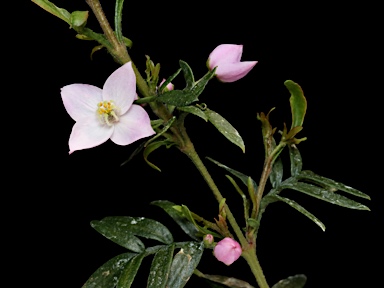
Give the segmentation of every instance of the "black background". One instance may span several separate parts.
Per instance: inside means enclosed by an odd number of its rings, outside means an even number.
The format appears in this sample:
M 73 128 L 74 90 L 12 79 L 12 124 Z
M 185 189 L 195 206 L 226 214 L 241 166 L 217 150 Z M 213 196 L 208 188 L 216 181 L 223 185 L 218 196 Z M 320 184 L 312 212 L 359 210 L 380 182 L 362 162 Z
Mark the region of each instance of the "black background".
M 353 187 L 370 195 L 373 200 L 356 199 L 371 207 L 371 212 L 350 210 L 310 198 L 293 191 L 284 191 L 283 195 L 296 200 L 323 221 L 327 228 L 325 233 L 305 217 L 283 203 L 277 203 L 269 207 L 263 218 L 258 240 L 258 256 L 270 286 L 291 275 L 302 273 L 308 276 L 307 287 L 370 287 L 380 283 L 383 252 L 383 224 L 380 146 L 379 91 L 374 88 L 377 81 L 370 67 L 375 67 L 375 18 L 367 15 L 368 9 L 360 7 L 311 6 L 276 4 L 246 6 L 247 1 L 236 1 L 236 6 L 195 5 L 163 6 L 159 3 L 125 4 L 123 19 L 123 34 L 134 42 L 130 55 L 142 72 L 145 68 L 145 55 L 149 55 L 155 63 L 161 62 L 160 76 L 165 78 L 176 71 L 180 58 L 190 64 L 197 79 L 206 73 L 205 63 L 210 52 L 221 43 L 244 44 L 243 60 L 259 60 L 247 77 L 234 83 L 223 84 L 213 80 L 199 99 L 236 126 L 245 141 L 246 154 L 229 142 L 210 125 L 199 118 L 188 116 L 186 126 L 201 157 L 209 156 L 258 180 L 263 162 L 263 150 L 259 123 L 255 114 L 277 107 L 269 119 L 280 130 L 285 122 L 290 125 L 289 93 L 283 84 L 288 78 L 301 85 L 307 98 L 308 108 L 303 131 L 298 135 L 309 139 L 299 145 L 305 168 Z M 96 42 L 78 40 L 66 23 L 31 2 L 21 4 L 12 39 L 16 39 L 8 56 L 13 64 L 9 77 L 16 92 L 12 101 L 12 115 L 7 120 L 11 146 L 18 151 L 7 170 L 20 179 L 14 182 L 17 209 L 5 215 L 11 217 L 27 214 L 28 250 L 34 252 L 34 260 L 44 259 L 38 278 L 39 283 L 52 287 L 81 287 L 94 270 L 106 261 L 124 250 L 103 237 L 90 227 L 89 221 L 113 215 L 146 216 L 160 221 L 169 227 L 178 242 L 189 239 L 161 209 L 148 204 L 154 200 L 164 199 L 187 206 L 209 220 L 217 215 L 217 205 L 200 175 L 187 158 L 175 149 L 161 148 L 150 156 L 150 160 L 162 169 L 161 173 L 150 168 L 139 155 L 126 166 L 119 167 L 135 148 L 137 143 L 125 147 L 117 146 L 110 141 L 98 147 L 68 154 L 68 139 L 74 123 L 63 107 L 59 88 L 72 83 L 86 83 L 101 87 L 106 79 L 118 66 L 104 50 L 95 53 L 91 61 L 89 55 Z M 240 260 L 229 267 L 216 261 L 207 250 L 199 267 L 202 272 L 239 277 L 257 286 L 244 261 Z M 224 171 L 211 163 L 205 161 L 229 205 L 241 220 L 241 200 L 224 176 Z M 70 11 L 89 10 L 85 1 L 54 1 L 57 5 Z M 146 259 L 133 286 L 144 287 L 150 259 Z M 112 21 L 114 4 L 102 1 L 108 18 Z M 91 13 L 87 26 L 97 32 L 101 30 Z M 194 275 L 187 288 L 203 284 Z M 177 89 L 183 87 L 182 76 L 174 81 Z M 25 253 L 25 242 L 16 249 Z

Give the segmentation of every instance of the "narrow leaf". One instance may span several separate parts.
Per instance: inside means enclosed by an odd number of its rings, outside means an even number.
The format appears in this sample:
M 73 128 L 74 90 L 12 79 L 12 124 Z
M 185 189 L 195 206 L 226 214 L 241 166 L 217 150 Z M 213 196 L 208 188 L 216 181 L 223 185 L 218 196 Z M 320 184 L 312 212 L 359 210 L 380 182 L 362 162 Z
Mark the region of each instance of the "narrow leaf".
M 204 112 L 205 112 L 208 118 L 208 119 L 218 130 L 221 133 L 230 141 L 234 144 L 241 148 L 244 153 L 245 153 L 245 146 L 243 140 L 238 132 L 227 120 L 217 113 L 207 108 Z
M 206 157 L 206 158 L 220 167 L 223 168 L 238 178 L 248 187 L 248 178 L 251 176 L 246 175 L 227 166 L 209 157 Z M 253 182 L 254 189 L 257 190 L 258 184 L 251 178 Z
M 122 12 L 124 0 L 116 0 L 115 9 L 115 16 L 114 21 L 115 19 L 115 31 L 117 40 L 121 43 L 123 43 L 123 39 L 121 23 L 122 19 Z
M 161 249 L 156 253 L 152 262 L 148 279 L 147 284 L 147 288 L 165 288 L 169 274 L 172 262 L 174 247 L 174 243 Z
M 71 14 L 66 10 L 62 8 L 57 7 L 56 5 L 51 2 L 47 0 L 33 0 L 31 1 L 38 5 L 42 8 L 48 12 L 70 24 L 70 22 Z
M 278 157 L 276 161 L 274 163 L 269 178 L 273 188 L 275 188 L 281 184 L 283 176 L 283 165 L 282 161 L 280 157 Z
M 194 85 L 191 90 L 196 97 L 197 97 L 202 93 L 210 79 L 211 79 L 214 77 L 216 68 L 213 68 L 215 69 L 209 71 L 200 79 L 196 82 L 195 81 Z
M 201 259 L 204 250 L 204 246 L 203 242 L 190 242 L 185 244 L 175 256 L 172 263 L 170 273 L 166 287 L 173 288 L 181 288 L 185 286 L 193 272 L 197 266 Z
M 198 96 L 197 96 L 193 93 L 191 91 L 183 90 L 173 90 L 165 92 L 163 94 L 159 95 L 158 100 L 166 104 L 176 106 L 176 107 L 187 106 L 192 103 L 198 100 Z
M 297 274 L 299 275 L 291 276 L 283 280 L 280 280 L 279 282 L 272 286 L 272 288 L 303 288 L 307 280 L 307 278 L 306 276 L 302 274 Z
M 145 253 L 142 253 L 135 256 L 129 260 L 129 261 L 122 272 L 118 281 L 116 288 L 130 288 L 140 266 L 145 255 Z
M 307 106 L 307 102 L 302 90 L 300 86 L 296 83 L 290 80 L 288 80 L 284 82 L 284 84 L 291 93 L 290 101 L 292 117 L 292 124 L 291 129 L 298 126 L 302 126 L 306 112 Z
M 168 228 L 159 222 L 152 219 L 141 217 L 119 216 L 104 217 L 100 222 L 108 224 L 128 233 L 131 233 L 137 236 L 143 237 L 149 239 L 156 240 L 162 243 L 167 244 L 171 244 L 173 241 L 173 237 Z
M 367 206 L 352 200 L 346 197 L 341 195 L 311 184 L 299 182 L 294 183 L 290 183 L 284 184 L 284 189 L 290 189 L 295 190 L 324 201 L 344 207 L 352 209 L 363 210 L 371 210 Z
M 247 282 L 233 277 L 229 277 L 220 275 L 214 275 L 204 274 L 202 273 L 198 276 L 204 278 L 217 283 L 223 284 L 226 286 L 224 287 L 237 288 L 255 288 Z
M 188 64 L 185 61 L 179 60 L 179 64 L 183 72 L 184 78 L 186 82 L 186 90 L 188 90 L 192 88 L 195 82 L 194 77 L 192 70 Z
M 280 195 L 276 195 L 272 196 L 285 203 L 292 207 L 307 217 L 320 227 L 324 232 L 325 230 L 325 225 L 316 217 L 311 213 L 308 211 L 303 207 L 293 200 L 279 196 Z
M 89 12 L 87 11 L 75 11 L 71 13 L 70 20 L 71 27 L 77 27 L 75 28 L 83 27 L 85 26 L 88 18 Z
M 117 256 L 109 260 L 97 269 L 90 277 L 82 287 L 83 288 L 97 288 L 102 287 L 107 288 L 111 288 L 115 287 L 122 272 L 130 259 L 137 255 L 136 253 L 125 253 Z
M 178 111 L 179 110 L 190 113 L 199 117 L 203 119 L 207 122 L 208 120 L 208 118 L 206 114 L 200 109 L 194 106 L 185 106 L 183 107 L 178 107 Z
M 155 205 L 161 208 L 180 226 L 182 230 L 194 240 L 199 240 L 198 236 L 197 236 L 199 232 L 197 228 L 184 216 L 182 212 L 180 212 L 173 208 L 176 204 L 166 200 L 159 200 L 151 202 L 152 205 Z
M 144 145 L 145 146 L 146 146 L 158 138 L 166 132 L 172 125 L 176 119 L 176 116 L 173 116 L 172 118 L 167 121 L 164 125 L 164 126 L 160 132 L 156 133 L 156 135 L 147 141 Z
M 160 86 L 159 90 L 162 94 L 164 88 L 170 83 L 172 82 L 175 77 L 176 79 L 176 76 L 180 73 L 182 69 L 181 68 L 177 70 L 174 74 L 167 78 L 165 82 Z
M 300 178 L 313 181 L 314 182 L 320 184 L 339 190 L 343 191 L 352 195 L 370 200 L 370 196 L 358 190 L 341 183 L 335 181 L 331 179 L 318 175 L 311 171 L 307 170 L 300 172 Z
M 127 249 L 139 253 L 144 251 L 145 247 L 141 240 L 133 235 L 130 231 L 127 231 L 124 227 L 123 229 L 120 227 L 104 221 L 93 220 L 91 223 L 91 227 L 92 227 L 106 238 Z
M 167 145 L 169 141 L 165 140 L 163 141 L 161 141 L 153 142 L 146 146 L 143 153 L 144 160 L 146 161 L 149 166 L 158 171 L 161 172 L 161 169 L 152 163 L 147 159 L 149 155 L 150 154 L 157 149 L 164 145 Z
M 294 144 L 290 144 L 292 145 L 288 145 L 289 149 L 290 158 L 291 168 L 291 176 L 296 176 L 301 172 L 302 168 L 302 159 L 299 151 L 296 145 Z

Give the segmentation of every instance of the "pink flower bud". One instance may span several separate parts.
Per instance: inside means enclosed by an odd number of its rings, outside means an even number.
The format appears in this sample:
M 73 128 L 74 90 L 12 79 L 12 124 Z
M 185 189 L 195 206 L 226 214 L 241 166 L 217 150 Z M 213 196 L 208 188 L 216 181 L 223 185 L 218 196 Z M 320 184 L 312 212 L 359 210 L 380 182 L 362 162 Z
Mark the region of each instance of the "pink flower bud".
M 165 91 L 170 91 L 174 89 L 174 85 L 171 83 L 170 83 L 165 87 Z M 163 79 L 160 84 L 159 87 L 167 80 L 165 79 Z
M 220 261 L 227 265 L 230 265 L 239 258 L 242 252 L 242 249 L 239 243 L 233 239 L 228 237 L 227 237 L 222 240 L 218 242 L 214 249 L 214 256 Z
M 207 63 L 208 68 L 211 70 L 217 67 L 215 73 L 216 77 L 223 82 L 233 82 L 238 80 L 242 78 L 256 65 L 257 61 L 246 61 L 242 62 L 240 61 L 242 54 L 243 49 L 243 45 L 225 44 L 221 44 L 214 49 L 209 56 Z
M 204 243 L 207 247 L 211 246 L 214 241 L 214 239 L 213 235 L 210 234 L 206 234 L 203 239 Z

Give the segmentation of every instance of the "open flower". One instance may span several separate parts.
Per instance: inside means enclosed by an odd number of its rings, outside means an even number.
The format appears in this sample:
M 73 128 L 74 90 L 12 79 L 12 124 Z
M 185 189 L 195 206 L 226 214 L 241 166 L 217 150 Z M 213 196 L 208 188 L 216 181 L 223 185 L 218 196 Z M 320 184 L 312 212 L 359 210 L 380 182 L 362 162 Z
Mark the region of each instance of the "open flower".
M 242 253 L 242 249 L 239 243 L 233 239 L 228 237 L 227 237 L 220 241 L 219 241 L 215 247 L 213 252 L 215 257 L 220 261 L 227 265 L 230 265 L 240 257 Z
M 225 44 L 221 44 L 214 49 L 209 56 L 207 63 L 208 68 L 211 70 L 217 67 L 215 73 L 216 77 L 223 82 L 233 82 L 238 80 L 242 78 L 256 65 L 257 61 L 246 61 L 242 62 L 240 61 L 242 54 L 243 49 L 243 45 Z
M 64 105 L 67 112 L 76 122 L 73 126 L 69 141 L 70 155 L 73 151 L 95 147 L 110 139 L 115 143 L 119 145 L 127 145 L 139 139 L 155 134 L 151 126 L 149 117 L 147 113 L 141 106 L 132 103 L 136 97 L 136 78 L 130 61 L 119 68 L 110 75 L 106 81 L 102 89 L 91 85 L 83 84 L 75 84 L 64 86 L 61 90 L 61 94 Z

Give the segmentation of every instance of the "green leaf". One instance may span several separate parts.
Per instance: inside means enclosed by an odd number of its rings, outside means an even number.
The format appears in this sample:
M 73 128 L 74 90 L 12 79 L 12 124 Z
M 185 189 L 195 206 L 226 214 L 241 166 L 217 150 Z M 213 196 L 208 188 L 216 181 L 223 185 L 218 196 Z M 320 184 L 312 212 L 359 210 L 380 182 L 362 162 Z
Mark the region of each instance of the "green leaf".
M 307 217 L 320 227 L 324 232 L 325 230 L 325 225 L 316 217 L 311 213 L 308 211 L 303 207 L 293 200 L 279 196 L 280 195 L 274 195 L 270 197 L 274 197 L 279 200 L 287 204 L 295 209 Z
M 66 22 L 70 25 L 71 25 L 71 21 L 70 23 L 71 18 L 71 14 L 66 10 L 62 8 L 57 7 L 56 5 L 51 2 L 47 0 L 33 0 L 31 1 L 38 5 L 45 10 L 50 13 Z
M 127 288 L 131 287 L 131 285 L 135 277 L 140 266 L 145 255 L 145 253 L 142 253 L 135 256 L 129 260 L 129 261 L 122 272 L 118 281 L 116 288 Z
M 163 94 L 159 95 L 158 100 L 166 104 L 171 105 L 178 107 L 182 106 L 186 106 L 198 100 L 198 96 L 197 96 L 190 91 L 182 90 L 172 90 L 170 91 L 164 92 Z
M 194 106 L 185 106 L 183 107 L 178 107 L 178 111 L 179 110 L 190 113 L 199 117 L 203 119 L 207 122 L 208 120 L 208 118 L 206 114 L 200 109 Z
M 164 141 L 159 141 L 153 142 L 146 146 L 143 153 L 144 160 L 146 161 L 149 166 L 158 171 L 161 172 L 161 169 L 149 161 L 147 159 L 149 155 L 150 154 L 157 149 L 164 145 L 171 145 L 171 143 L 167 140 L 162 140 Z
M 333 204 L 352 209 L 363 210 L 371 210 L 366 206 L 341 195 L 311 184 L 299 182 L 295 183 L 288 183 L 281 185 L 286 189 L 290 189 L 298 191 L 306 194 L 313 197 Z
M 160 132 L 156 133 L 156 135 L 147 141 L 146 142 L 144 146 L 146 146 L 158 138 L 166 132 L 172 125 L 176 119 L 176 116 L 173 116 L 172 118 L 167 121 L 167 122 L 163 124 L 164 126 Z M 171 143 L 170 141 L 169 144 Z
M 203 236 L 207 234 L 212 234 L 213 236 L 218 238 L 222 238 L 223 237 L 219 234 L 208 229 L 204 227 L 202 227 L 196 223 L 189 209 L 186 205 L 175 205 L 173 208 L 181 212 L 199 231 L 198 236 L 202 237 Z
M 209 81 L 210 80 L 214 77 L 216 68 L 213 68 L 215 69 L 209 71 L 200 79 L 196 82 L 195 81 L 194 85 L 191 90 L 196 97 L 197 97 L 202 93 L 205 88 L 205 87 Z
M 278 157 L 276 161 L 274 163 L 269 178 L 273 188 L 275 188 L 281 184 L 283 176 L 283 165 L 282 161 L 280 157 Z
M 207 108 L 204 112 L 207 115 L 208 119 L 218 130 L 221 133 L 230 141 L 234 144 L 241 148 L 244 153 L 245 153 L 245 146 L 243 140 L 238 132 L 227 120 L 217 113 Z
M 159 200 L 151 202 L 152 205 L 155 205 L 161 208 L 180 226 L 183 231 L 193 239 L 195 240 L 199 240 L 198 236 L 199 232 L 197 228 L 184 216 L 182 212 L 180 212 L 173 208 L 176 204 L 166 200 Z
M 169 274 L 172 262 L 174 248 L 174 244 L 161 248 L 157 253 L 156 253 L 151 265 L 150 271 L 147 283 L 147 288 L 165 288 Z
M 255 288 L 247 282 L 233 277 L 229 277 L 220 275 L 214 275 L 204 274 L 202 273 L 198 276 L 204 278 L 217 283 L 223 284 L 226 286 L 225 287 L 236 288 Z M 217 286 L 219 287 L 223 287 L 225 286 Z
M 173 243 L 173 237 L 168 228 L 159 222 L 152 219 L 141 217 L 119 216 L 113 216 L 109 217 L 106 217 L 99 221 L 99 222 L 108 224 L 128 233 L 131 233 L 137 236 L 143 237 L 149 239 L 155 240 L 165 244 L 169 244 Z
M 194 77 L 192 70 L 188 64 L 185 61 L 179 60 L 179 64 L 183 72 L 184 78 L 186 82 L 186 90 L 190 90 L 193 86 L 195 82 Z
M 180 288 L 184 287 L 200 261 L 204 250 L 204 246 L 203 242 L 189 242 L 185 244 L 175 256 L 172 263 L 170 272 L 166 287 L 173 288 Z
M 246 175 L 227 166 L 209 157 L 206 157 L 206 158 L 220 167 L 223 168 L 239 179 L 248 187 L 248 177 L 251 177 L 247 175 Z M 255 187 L 255 190 L 257 190 L 258 184 L 251 178 L 253 182 L 253 186 Z
M 83 27 L 86 25 L 89 13 L 88 11 L 75 11 L 71 13 L 70 19 L 70 23 L 71 27 L 77 27 L 75 28 Z
M 122 12 L 124 0 L 116 0 L 115 9 L 115 15 L 114 19 L 115 23 L 115 31 L 117 40 L 121 43 L 123 43 L 123 39 L 121 23 L 122 19 Z
M 159 87 L 159 91 L 162 93 L 164 88 L 171 82 L 172 82 L 175 77 L 180 73 L 182 69 L 181 68 L 177 70 L 174 74 L 167 78 L 165 82 Z
M 327 187 L 333 188 L 333 191 L 340 190 L 352 195 L 370 200 L 370 196 L 358 190 L 341 183 L 335 181 L 331 179 L 318 175 L 311 171 L 307 170 L 303 171 L 299 174 L 300 178 L 313 181 L 314 182 L 323 185 Z
M 288 80 L 284 82 L 284 83 L 287 88 L 290 92 L 291 94 L 290 101 L 292 117 L 292 124 L 291 129 L 295 127 L 302 126 L 306 112 L 307 106 L 307 102 L 302 90 L 300 86 L 296 83 L 290 80 Z
M 289 149 L 290 158 L 291 168 L 291 174 L 292 176 L 296 176 L 301 172 L 302 168 L 302 159 L 299 151 L 296 145 L 294 144 L 290 144 L 292 145 L 288 145 Z
M 133 258 L 133 257 L 138 254 L 134 253 L 125 253 L 117 256 L 109 260 L 101 266 L 93 273 L 82 287 L 83 288 L 97 288 L 101 287 L 106 288 L 113 288 L 115 287 L 122 272 L 126 266 L 129 260 Z
M 291 276 L 283 280 L 280 280 L 279 282 L 272 286 L 272 288 L 303 288 L 307 280 L 307 278 L 306 276 L 302 274 L 297 274 L 299 275 Z
M 124 227 L 121 227 L 108 222 L 102 221 L 95 220 L 91 221 L 91 227 L 92 227 L 101 234 L 108 239 L 125 248 L 132 251 L 140 253 L 144 251 L 145 247 L 141 240 L 133 235 L 134 234 L 129 231 Z

